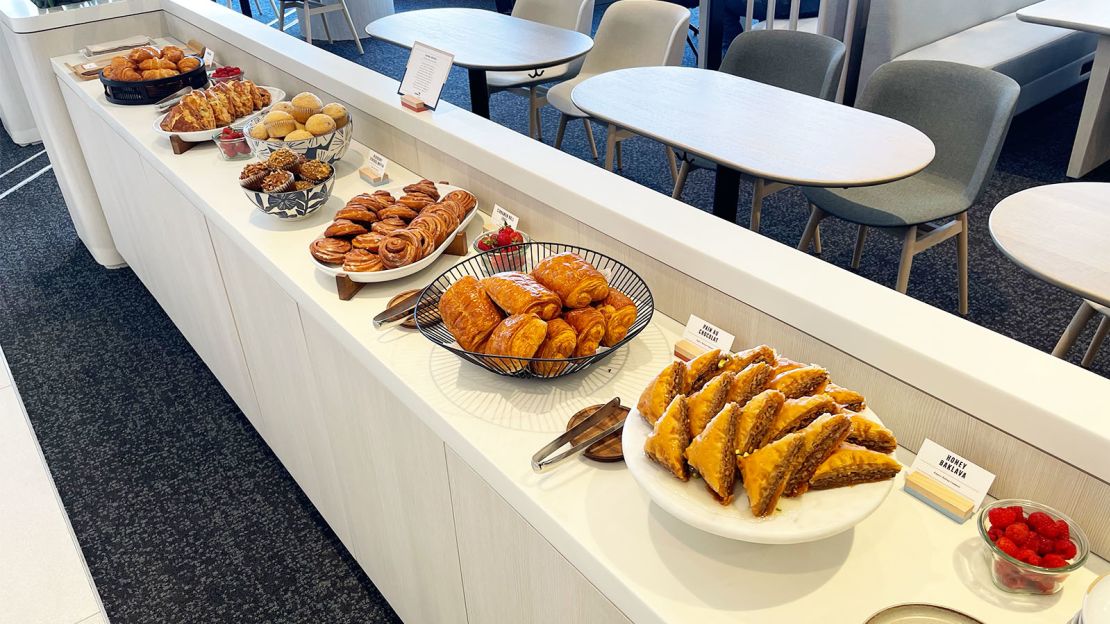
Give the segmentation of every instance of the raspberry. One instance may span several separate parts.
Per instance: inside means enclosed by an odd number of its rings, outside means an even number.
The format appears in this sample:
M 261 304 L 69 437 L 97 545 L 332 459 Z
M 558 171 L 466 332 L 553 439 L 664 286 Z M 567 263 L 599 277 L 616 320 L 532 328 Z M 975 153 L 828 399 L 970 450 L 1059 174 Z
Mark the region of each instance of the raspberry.
M 1042 567 L 1049 568 L 1059 568 L 1066 567 L 1069 563 L 1061 556 L 1055 553 L 1046 555 L 1042 559 Z
M 1034 554 L 1022 560 L 1027 563 L 1034 566 L 1038 566 L 1038 567 L 1042 566 L 1042 558 L 1035 554 Z
M 1033 529 L 1039 532 L 1040 528 L 1046 524 L 1053 523 L 1053 519 L 1048 515 L 1037 510 L 1029 515 L 1027 522 Z
M 1056 529 L 1058 534 L 1058 539 L 1070 539 L 1070 527 L 1066 521 L 1062 520 L 1057 520 L 1055 524 Z
M 1057 554 L 1066 559 L 1071 559 L 1075 557 L 1077 553 L 1077 546 L 1069 539 L 1061 539 L 1054 542 L 1053 554 Z
M 1017 521 L 1017 516 L 1012 512 L 1011 508 L 1000 508 L 992 508 L 988 513 L 988 517 L 991 523 L 992 527 L 1002 530 Z
M 1024 522 L 1025 520 L 1024 511 L 1022 507 L 1016 505 L 1008 508 L 1008 509 L 1012 510 L 1015 515 L 1015 522 Z
M 1038 555 L 1044 556 L 1043 555 L 1051 553 L 1055 547 L 1055 542 L 1042 536 L 1033 534 L 1035 535 L 1029 539 L 1035 544 L 1027 546 L 1036 551 Z
M 993 527 L 988 530 L 988 535 L 989 539 L 993 542 L 997 542 L 1002 533 L 997 527 Z
M 1014 541 L 1006 536 L 1001 536 L 996 543 L 996 546 L 1003 552 L 1011 557 L 1018 558 L 1018 556 L 1020 549 Z
M 1031 558 L 1037 557 L 1036 552 L 1030 549 L 1026 548 L 1019 550 L 1017 557 L 1016 558 L 1022 561 L 1029 563 Z
M 1028 526 L 1022 522 L 1017 522 L 1006 527 L 1004 531 L 1005 535 L 1019 545 L 1024 545 L 1028 539 L 1031 533 Z

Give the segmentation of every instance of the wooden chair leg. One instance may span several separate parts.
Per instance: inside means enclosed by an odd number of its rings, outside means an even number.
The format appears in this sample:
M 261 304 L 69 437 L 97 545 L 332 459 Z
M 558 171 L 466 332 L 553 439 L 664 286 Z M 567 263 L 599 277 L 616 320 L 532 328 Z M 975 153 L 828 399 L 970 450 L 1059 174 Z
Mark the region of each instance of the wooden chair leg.
M 1053 350 L 1052 355 L 1062 359 L 1066 358 L 1068 352 L 1075 342 L 1091 318 L 1096 314 L 1096 310 L 1085 301 L 1083 301 Z
M 1089 346 L 1080 364 L 1084 367 L 1089 367 L 1093 361 L 1106 337 L 1110 330 L 1110 317 L 1104 316 L 1103 317 Z
M 622 142 L 618 139 L 615 146 L 616 154 L 616 165 L 618 171 L 623 171 L 622 154 Z
M 598 150 L 594 136 L 591 120 L 587 117 L 582 117 L 586 132 L 592 155 L 596 162 L 599 158 Z
M 810 244 L 818 230 L 819 224 L 828 214 L 815 204 L 809 204 L 811 210 L 810 215 L 797 248 L 804 252 L 808 250 Z
M 607 171 L 613 171 L 614 157 L 616 150 L 617 143 L 616 139 L 617 129 L 614 124 L 609 124 L 607 131 L 607 141 L 605 155 L 605 161 L 604 166 Z
M 557 149 L 561 149 L 561 145 L 565 134 L 566 128 L 570 118 L 567 114 L 560 113 L 560 117 L 554 147 Z
M 691 168 L 690 161 L 684 160 L 679 170 L 678 174 L 672 194 L 672 198 L 677 199 L 681 199 L 681 195 L 689 172 Z
M 958 270 L 959 288 L 959 308 L 960 314 L 966 316 L 969 312 L 969 264 L 968 260 L 969 250 L 969 232 L 968 213 L 965 212 L 957 216 L 957 220 L 961 225 L 961 229 L 957 237 Z
M 822 252 L 822 242 L 820 229 L 819 224 L 814 233 L 814 250 L 816 254 L 820 255 Z
M 663 145 L 665 152 L 671 176 L 673 181 L 677 182 L 678 176 L 678 167 L 676 158 L 673 150 L 667 145 Z
M 753 196 L 750 221 L 750 230 L 758 233 L 760 228 L 761 212 L 764 195 L 765 180 L 756 177 L 753 188 Z
M 907 292 L 913 257 L 916 253 L 917 225 L 907 227 L 904 237 L 898 275 L 896 285 L 896 290 L 904 294 Z
M 359 32 L 356 29 L 352 18 L 351 17 L 345 0 L 339 0 L 342 8 L 342 12 L 346 22 L 351 30 L 355 45 L 360 55 L 364 54 L 364 50 L 361 44 Z
M 851 268 L 858 270 L 861 262 L 864 245 L 867 235 L 868 230 L 867 226 L 859 225 L 858 228 L 857 238 L 851 263 Z

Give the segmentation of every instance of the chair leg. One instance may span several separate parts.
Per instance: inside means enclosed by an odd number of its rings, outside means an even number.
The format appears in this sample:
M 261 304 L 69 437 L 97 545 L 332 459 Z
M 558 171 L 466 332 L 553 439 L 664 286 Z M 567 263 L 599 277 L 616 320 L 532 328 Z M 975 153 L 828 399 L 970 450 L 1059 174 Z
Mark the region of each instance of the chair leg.
M 757 233 L 759 232 L 760 225 L 762 204 L 764 196 L 764 192 L 765 180 L 756 177 L 753 188 L 753 196 L 750 221 L 750 230 Z
M 622 155 L 622 142 L 618 140 L 615 147 L 616 149 L 616 158 L 617 170 L 623 172 Z
M 690 161 L 684 160 L 679 170 L 672 194 L 672 198 L 677 199 L 681 199 L 681 195 L 689 172 L 691 168 Z
M 307 43 L 311 45 L 313 44 L 312 29 L 312 14 L 306 1 L 304 4 L 303 17 L 304 17 L 303 24 L 303 29 Z
M 822 242 L 820 229 L 818 225 L 814 232 L 814 250 L 816 254 L 820 255 L 822 252 Z
M 327 18 L 328 12 L 320 13 L 321 20 L 323 25 L 324 32 L 329 44 L 333 44 L 334 41 L 330 33 L 330 30 Z
M 672 179 L 677 182 L 678 176 L 678 167 L 676 158 L 673 150 L 667 145 L 663 145 Z
M 1062 359 L 1066 358 L 1067 354 L 1091 318 L 1096 314 L 1096 310 L 1085 301 L 1083 301 L 1053 350 L 1052 355 Z
M 285 2 L 283 1 L 279 3 L 279 9 L 277 17 L 277 21 L 278 27 L 280 32 L 284 32 L 285 24 L 285 12 L 287 8 Z
M 280 21 L 284 22 L 284 13 L 279 11 L 276 0 L 270 0 L 271 7 L 274 12 L 276 18 Z
M 1101 321 L 1091 342 L 1080 364 L 1084 367 L 1089 367 L 1093 361 L 1108 333 L 1110 333 L 1110 317 L 1104 316 Z
M 560 149 L 565 133 L 566 128 L 569 121 L 569 116 L 561 113 L 558 126 L 557 133 L 554 145 L 555 149 Z
M 811 210 L 810 215 L 797 248 L 804 252 L 808 250 L 810 244 L 818 230 L 819 224 L 828 214 L 815 204 L 809 204 Z
M 858 270 L 860 265 L 865 241 L 867 236 L 868 228 L 863 225 L 859 225 L 858 230 L 856 243 L 853 254 L 851 265 L 852 268 Z
M 917 226 L 913 225 L 908 227 L 905 232 L 896 286 L 896 291 L 906 294 L 908 287 L 908 283 L 915 251 L 917 235 Z
M 530 87 L 529 90 L 529 137 L 535 139 L 536 137 L 536 116 L 535 112 L 536 106 L 536 92 L 534 87 Z
M 359 33 L 356 29 L 352 18 L 351 17 L 345 0 L 339 0 L 345 20 L 351 30 L 354 42 L 360 55 L 364 54 L 364 50 L 361 44 Z
M 612 171 L 613 169 L 614 155 L 616 151 L 617 142 L 616 139 L 617 129 L 615 125 L 609 123 L 607 131 L 607 141 L 605 155 L 605 161 L 604 166 L 607 171 Z
M 959 308 L 960 314 L 966 316 L 969 312 L 969 232 L 968 213 L 965 212 L 957 216 L 957 220 L 962 226 L 957 238 L 959 293 Z
M 585 126 L 586 133 L 594 161 L 597 161 L 599 157 L 598 151 L 594 135 L 591 120 L 587 117 L 583 117 L 583 122 Z

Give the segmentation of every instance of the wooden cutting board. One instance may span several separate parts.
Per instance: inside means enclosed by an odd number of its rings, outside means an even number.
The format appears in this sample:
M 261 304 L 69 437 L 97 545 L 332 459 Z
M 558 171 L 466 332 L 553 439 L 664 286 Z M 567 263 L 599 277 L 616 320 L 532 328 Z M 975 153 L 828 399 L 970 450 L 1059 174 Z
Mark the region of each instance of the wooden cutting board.
M 623 460 L 623 452 L 621 442 L 622 432 L 618 430 L 595 443 L 591 445 L 584 451 L 583 455 L 592 460 L 602 462 L 615 462 Z M 618 422 L 623 422 L 631 409 L 622 405 L 608 417 L 570 441 L 572 446 L 595 435 Z M 604 405 L 599 404 L 585 408 L 572 416 L 566 427 L 568 431 L 593 414 Z

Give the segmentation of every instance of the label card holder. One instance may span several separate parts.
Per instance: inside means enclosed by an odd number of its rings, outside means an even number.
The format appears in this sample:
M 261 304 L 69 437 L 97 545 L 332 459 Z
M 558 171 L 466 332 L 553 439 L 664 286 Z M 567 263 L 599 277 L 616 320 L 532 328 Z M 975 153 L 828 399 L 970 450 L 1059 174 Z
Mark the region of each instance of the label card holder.
M 389 181 L 389 176 L 385 173 L 390 161 L 383 156 L 373 150 L 369 150 L 367 164 L 359 169 L 360 176 L 370 184 L 376 186 L 381 186 Z
M 420 42 L 415 42 L 412 47 L 400 85 L 397 93 L 402 96 L 402 105 L 413 110 L 421 110 L 428 108 L 435 110 L 438 104 L 441 92 L 453 64 L 453 54 L 429 46 Z
M 492 222 L 496 228 L 506 225 L 516 230 L 519 223 L 519 217 L 510 212 L 499 205 L 495 204 L 491 217 Z
M 906 477 L 905 491 L 956 521 L 963 523 L 980 507 L 994 479 L 995 475 L 931 440 L 925 439 Z
M 215 63 L 215 56 L 214 51 L 210 48 L 205 48 L 203 55 L 203 62 L 206 68 L 210 68 L 214 67 Z
M 684 330 L 682 338 L 675 345 L 674 355 L 680 359 L 688 361 L 709 350 L 716 349 L 723 351 L 730 351 L 735 339 L 733 335 L 700 318 L 695 315 L 691 315 Z

